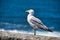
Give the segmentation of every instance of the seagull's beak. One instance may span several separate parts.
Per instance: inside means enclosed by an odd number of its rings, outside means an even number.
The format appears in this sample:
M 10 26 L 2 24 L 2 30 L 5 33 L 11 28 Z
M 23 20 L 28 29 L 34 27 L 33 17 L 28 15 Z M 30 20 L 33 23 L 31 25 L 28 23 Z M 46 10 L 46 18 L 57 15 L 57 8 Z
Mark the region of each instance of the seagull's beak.
M 24 11 L 27 12 L 29 12 L 29 10 Z

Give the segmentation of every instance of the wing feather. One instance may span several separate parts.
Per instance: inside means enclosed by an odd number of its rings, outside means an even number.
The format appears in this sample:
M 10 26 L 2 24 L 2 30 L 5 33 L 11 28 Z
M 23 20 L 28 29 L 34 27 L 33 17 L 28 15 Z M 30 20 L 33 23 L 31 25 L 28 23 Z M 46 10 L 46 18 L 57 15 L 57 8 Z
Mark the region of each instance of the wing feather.
M 42 21 L 37 18 L 33 16 L 30 21 L 35 24 L 45 25 L 41 22 Z
M 33 16 L 33 19 L 32 17 L 30 21 L 34 24 L 38 26 L 38 28 L 45 29 L 49 29 L 41 22 L 42 21 L 37 18 Z
M 52 32 L 52 30 L 51 30 L 42 23 L 41 20 L 40 20 L 37 18 L 33 16 L 30 21 L 34 24 L 38 26 L 38 28 L 48 31 Z

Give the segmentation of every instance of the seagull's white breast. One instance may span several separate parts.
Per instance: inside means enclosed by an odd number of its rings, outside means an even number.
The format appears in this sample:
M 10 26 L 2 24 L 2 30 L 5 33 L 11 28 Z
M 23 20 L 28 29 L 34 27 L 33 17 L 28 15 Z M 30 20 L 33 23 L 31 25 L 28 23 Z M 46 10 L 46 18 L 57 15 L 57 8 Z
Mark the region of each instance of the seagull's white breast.
M 29 14 L 27 17 L 27 20 L 29 24 L 33 27 L 35 25 L 31 22 L 30 21 L 33 16 Z

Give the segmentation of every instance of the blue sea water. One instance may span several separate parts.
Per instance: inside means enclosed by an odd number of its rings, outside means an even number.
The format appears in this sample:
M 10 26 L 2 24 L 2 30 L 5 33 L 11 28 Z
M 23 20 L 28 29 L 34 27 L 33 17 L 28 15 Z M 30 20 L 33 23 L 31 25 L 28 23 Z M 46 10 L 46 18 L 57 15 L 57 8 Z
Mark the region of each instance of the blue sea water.
M 45 25 L 51 29 L 51 30 L 60 32 L 60 1 L 58 0 L 0 0 L 0 29 L 11 30 L 20 30 L 18 31 L 22 30 L 27 31 L 32 31 L 33 29 L 28 23 L 26 19 L 27 19 L 27 15 L 29 14 L 25 13 L 25 10 L 32 9 L 36 10 L 35 11 L 34 15 L 38 18 L 41 19 L 41 20 Z M 40 29 L 39 31 L 41 31 Z

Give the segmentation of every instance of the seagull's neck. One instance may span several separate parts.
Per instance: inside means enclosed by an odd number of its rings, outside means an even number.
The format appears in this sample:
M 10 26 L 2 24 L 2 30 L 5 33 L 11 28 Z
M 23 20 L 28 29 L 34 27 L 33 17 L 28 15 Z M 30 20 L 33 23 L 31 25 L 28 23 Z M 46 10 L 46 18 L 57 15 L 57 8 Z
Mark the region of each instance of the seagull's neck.
M 29 19 L 34 15 L 31 13 L 29 13 L 27 17 L 27 20 L 31 20 Z
M 29 13 L 27 17 L 28 20 L 32 15 L 33 17 L 33 13 Z

